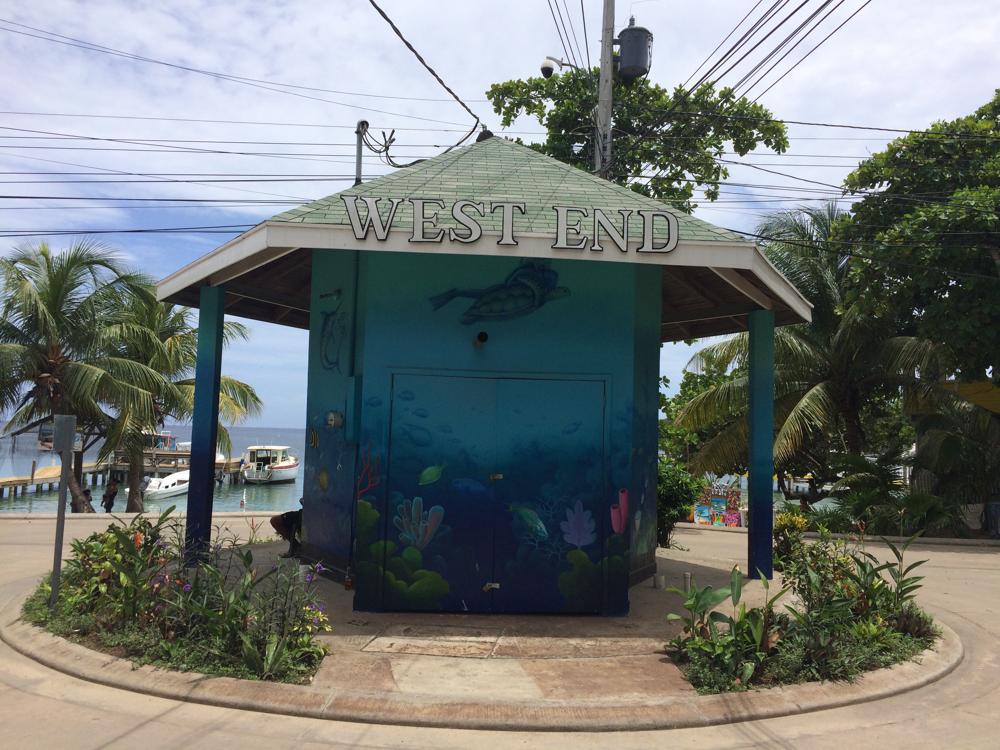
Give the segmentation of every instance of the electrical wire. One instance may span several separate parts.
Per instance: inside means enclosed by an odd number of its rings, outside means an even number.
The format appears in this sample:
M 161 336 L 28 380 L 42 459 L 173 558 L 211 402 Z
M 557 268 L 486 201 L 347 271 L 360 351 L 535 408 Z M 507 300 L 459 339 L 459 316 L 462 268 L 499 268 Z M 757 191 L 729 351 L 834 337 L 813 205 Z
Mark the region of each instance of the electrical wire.
M 572 57 L 566 42 L 564 39 L 563 34 L 556 16 L 555 10 L 552 4 L 552 0 L 546 0 L 563 50 L 566 60 L 572 62 Z
M 592 66 L 589 51 L 589 40 L 587 28 L 586 14 L 584 4 L 584 0 L 580 0 L 580 9 L 582 21 L 584 41 L 585 40 L 584 48 L 586 55 L 588 70 L 592 70 Z
M 575 26 L 569 13 L 566 0 L 562 0 L 563 8 L 565 11 L 565 19 L 560 13 L 560 18 L 563 22 L 563 27 L 566 31 L 567 25 L 572 35 L 576 54 L 574 58 L 578 68 L 582 67 L 583 59 L 583 55 L 580 49 L 579 43 L 576 32 Z M 558 0 L 556 0 L 556 7 L 558 11 Z M 567 42 L 569 39 L 569 33 L 567 33 Z
M 851 20 L 872 1 L 866 0 L 860 7 L 811 49 L 801 58 L 759 95 L 755 98 L 755 102 L 765 95 L 799 65 L 821 46 L 832 36 Z
M 758 0 L 746 14 L 730 31 L 688 77 L 681 86 L 686 89 L 688 84 L 691 80 L 722 46 L 739 28 L 761 4 L 764 0 Z
M 687 91 L 695 90 L 705 83 L 716 71 L 730 59 L 762 29 L 771 18 L 787 4 L 790 0 L 775 0 L 751 26 L 704 72 Z
M 796 47 L 835 10 L 846 0 L 841 0 L 812 26 L 806 33 L 802 34 L 803 29 L 811 23 L 831 4 L 834 0 L 825 0 L 821 4 L 764 56 L 732 86 L 734 93 L 738 91 L 742 85 L 748 81 L 798 36 L 798 41 L 780 58 L 778 62 L 786 56 Z M 761 79 L 766 76 L 766 72 L 761 75 Z M 774 67 L 773 65 L 768 72 Z
M 374 0 L 369 0 L 370 4 L 385 21 L 396 35 L 430 74 L 474 120 L 472 127 L 466 135 L 457 142 L 442 152 L 442 154 L 447 153 L 464 143 L 473 135 L 480 124 L 481 120 L 459 96 L 452 90 L 407 39 L 392 20 Z M 417 159 L 407 164 L 397 164 L 390 158 L 389 151 L 394 142 L 393 133 L 384 138 L 382 144 L 376 144 L 375 153 L 384 155 L 388 164 L 397 167 L 405 167 L 420 163 L 424 159 Z M 367 125 L 362 131 L 362 139 L 368 146 L 367 131 Z
M 886 259 L 879 258 L 859 252 L 848 250 L 841 251 L 811 243 L 797 242 L 793 239 L 779 238 L 748 231 L 724 227 L 718 227 L 725 230 L 764 241 L 805 248 L 820 252 L 835 253 L 870 261 L 881 264 L 912 268 L 917 268 L 925 270 L 929 268 L 957 277 L 991 281 L 1000 284 L 1000 277 L 972 272 L 961 271 L 931 264 L 906 262 L 896 258 Z M 889 243 L 881 243 L 884 247 L 902 249 L 924 249 L 919 246 L 909 245 L 897 245 Z M 854 247 L 857 243 L 846 241 L 824 240 L 824 244 L 850 245 Z
M 46 37 L 0 26 L 0 31 L 35 38 L 47 42 L 69 46 L 93 52 L 111 55 L 135 61 L 164 66 L 278 93 L 349 108 L 431 122 L 453 125 L 460 125 L 461 123 L 395 112 L 329 99 L 256 82 L 247 78 L 181 65 L 118 50 L 105 46 L 68 37 L 1 18 L 0 22 L 27 28 L 50 36 Z M 72 42 L 60 40 L 72 38 Z

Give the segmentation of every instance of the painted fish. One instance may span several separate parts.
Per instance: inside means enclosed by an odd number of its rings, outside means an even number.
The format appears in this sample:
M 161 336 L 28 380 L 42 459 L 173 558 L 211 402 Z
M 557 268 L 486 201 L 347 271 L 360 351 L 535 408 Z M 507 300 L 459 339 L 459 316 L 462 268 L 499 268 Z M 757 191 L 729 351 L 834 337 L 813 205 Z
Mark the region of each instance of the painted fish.
M 409 390 L 405 390 L 398 393 L 397 396 L 398 399 L 404 401 L 411 401 L 415 399 L 415 394 Z
M 403 433 L 410 441 L 414 445 L 418 447 L 428 447 L 433 441 L 431 431 L 422 426 L 408 423 L 400 426 Z
M 513 516 L 513 520 L 512 524 L 516 534 L 532 537 L 536 539 L 543 540 L 548 538 L 548 534 L 547 529 L 535 510 L 523 504 L 515 503 L 509 506 L 509 510 Z
M 426 418 L 430 415 L 427 409 L 417 408 L 413 410 L 414 416 L 421 418 Z
M 444 470 L 445 464 L 429 466 L 422 471 L 418 478 L 418 485 L 428 485 L 437 482 L 441 477 Z
M 488 488 L 480 482 L 472 478 L 457 478 L 451 482 L 452 488 L 458 492 L 468 496 L 480 497 L 484 497 L 488 495 Z

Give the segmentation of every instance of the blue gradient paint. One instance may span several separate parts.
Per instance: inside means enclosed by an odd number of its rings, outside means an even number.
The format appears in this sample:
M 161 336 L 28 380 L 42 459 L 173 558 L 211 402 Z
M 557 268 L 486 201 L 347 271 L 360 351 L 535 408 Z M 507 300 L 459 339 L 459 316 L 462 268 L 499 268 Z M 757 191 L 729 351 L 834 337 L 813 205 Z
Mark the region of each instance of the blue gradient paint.
M 543 305 L 527 298 L 522 314 L 488 319 L 483 305 L 473 326 L 457 305 L 434 305 L 447 290 L 482 290 L 519 279 L 517 258 L 319 251 L 314 251 L 305 487 L 306 544 L 320 556 L 350 564 L 356 580 L 356 609 L 494 612 L 558 612 L 623 614 L 628 611 L 628 585 L 652 571 L 655 534 L 656 431 L 661 270 L 655 266 L 554 261 L 545 270 L 560 298 Z M 328 367 L 330 346 L 319 343 L 332 329 L 326 297 L 335 288 L 354 297 L 349 325 L 353 357 L 338 356 L 341 373 Z M 339 432 L 326 427 L 326 414 L 348 403 L 356 405 L 355 423 Z M 594 524 L 593 535 L 577 533 L 569 543 L 559 525 L 575 513 Z M 611 508 L 623 491 L 630 500 L 626 523 L 613 530 Z M 528 277 L 520 296 L 549 290 Z

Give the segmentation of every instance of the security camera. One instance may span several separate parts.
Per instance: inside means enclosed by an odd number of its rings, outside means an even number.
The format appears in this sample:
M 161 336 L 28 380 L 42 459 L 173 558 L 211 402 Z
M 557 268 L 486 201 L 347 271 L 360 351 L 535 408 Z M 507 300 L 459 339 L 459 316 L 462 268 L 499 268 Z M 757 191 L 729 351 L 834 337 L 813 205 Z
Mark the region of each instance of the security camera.
M 544 78 L 550 78 L 554 73 L 557 68 L 562 67 L 559 61 L 551 57 L 546 57 L 541 64 L 541 73 Z

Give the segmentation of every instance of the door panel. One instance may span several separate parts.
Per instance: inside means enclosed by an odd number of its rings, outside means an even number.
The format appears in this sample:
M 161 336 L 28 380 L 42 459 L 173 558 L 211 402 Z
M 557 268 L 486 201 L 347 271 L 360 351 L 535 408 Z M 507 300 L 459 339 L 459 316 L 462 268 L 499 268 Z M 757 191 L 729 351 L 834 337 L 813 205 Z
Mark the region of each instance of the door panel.
M 495 381 L 487 379 L 396 374 L 393 379 L 392 408 L 388 476 L 388 513 L 386 537 L 395 549 L 387 545 L 384 566 L 387 572 L 383 605 L 389 610 L 490 611 L 491 594 L 482 590 L 493 574 L 492 504 L 493 494 L 488 478 L 495 460 Z
M 603 595 L 602 546 L 605 499 L 604 494 L 604 382 L 597 381 L 503 379 L 497 383 L 497 461 L 504 478 L 495 483 L 495 570 L 500 588 L 495 591 L 494 611 L 517 612 L 600 612 Z
M 541 612 L 600 612 L 602 604 L 604 576 L 601 562 L 608 504 L 604 486 L 605 390 L 602 381 L 398 375 L 393 378 L 388 477 L 387 544 L 382 552 L 384 609 L 398 610 Z

